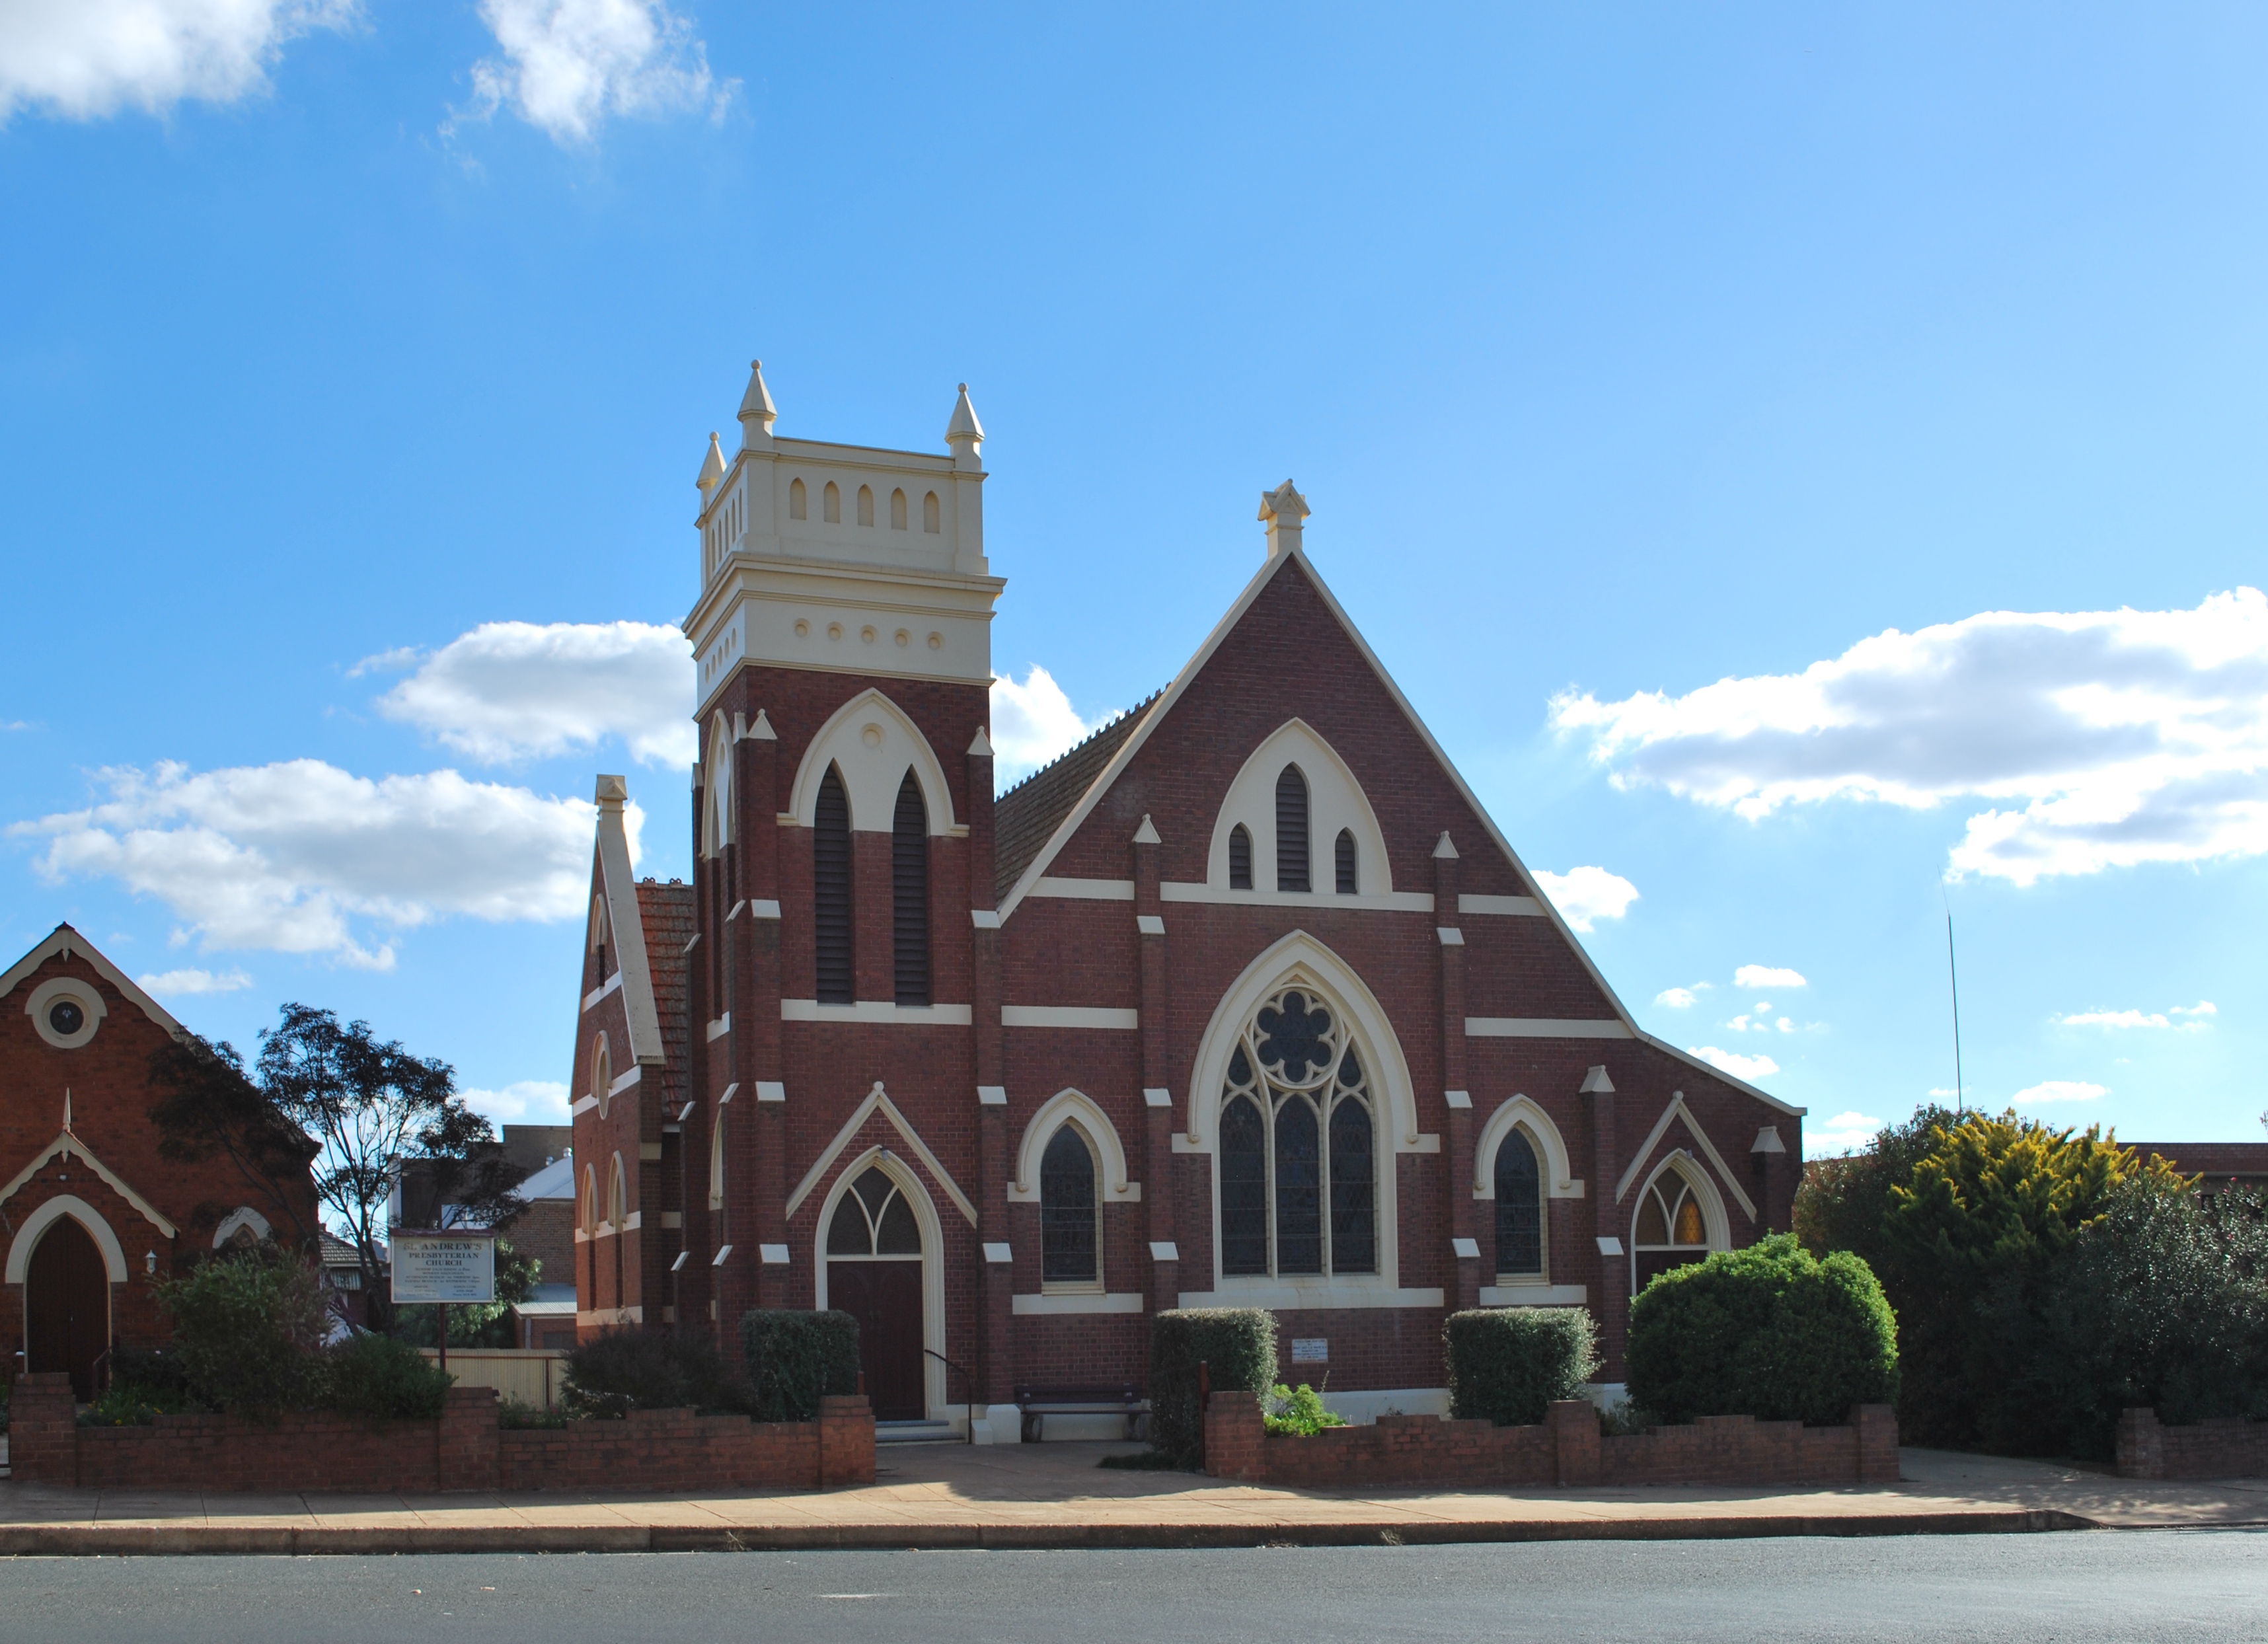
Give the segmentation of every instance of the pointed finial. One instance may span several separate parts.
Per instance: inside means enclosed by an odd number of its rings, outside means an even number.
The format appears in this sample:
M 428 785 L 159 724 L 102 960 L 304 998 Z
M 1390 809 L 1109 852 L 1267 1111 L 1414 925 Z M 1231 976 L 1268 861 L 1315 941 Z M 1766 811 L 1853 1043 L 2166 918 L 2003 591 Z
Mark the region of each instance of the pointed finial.
M 743 431 L 743 447 L 747 448 L 769 444 L 777 412 L 762 375 L 761 359 L 751 360 L 751 377 L 738 414 Z
M 975 467 L 985 435 L 968 397 L 966 382 L 958 385 L 958 396 L 946 434 L 946 443 L 955 456 L 958 466 Z
M 1257 518 L 1267 524 L 1267 551 L 1270 558 L 1301 546 L 1304 519 L 1311 513 L 1306 500 L 1296 490 L 1290 478 L 1274 491 L 1263 492 Z
M 724 478 L 725 470 L 718 434 L 712 431 L 708 448 L 696 479 L 696 486 L 705 500 L 712 489 Z

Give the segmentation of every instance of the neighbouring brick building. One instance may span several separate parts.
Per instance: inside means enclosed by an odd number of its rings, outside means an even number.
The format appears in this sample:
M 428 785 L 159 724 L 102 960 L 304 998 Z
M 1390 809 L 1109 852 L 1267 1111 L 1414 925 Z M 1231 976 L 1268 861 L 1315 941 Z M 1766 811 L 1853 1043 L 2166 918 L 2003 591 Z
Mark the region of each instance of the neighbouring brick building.
M 1321 1383 L 1350 1416 L 1443 1409 L 1440 1321 L 1457 1307 L 1583 1303 L 1597 1314 L 1616 1381 L 1629 1296 L 1660 1268 L 1789 1226 L 1801 1113 L 1641 1032 L 1328 590 L 1300 544 L 1307 505 L 1288 483 L 1264 498 L 1265 559 L 1209 638 L 1166 689 L 996 800 L 989 731 L 990 616 L 1001 589 L 983 551 L 981 431 L 964 390 L 937 456 L 783 439 L 759 369 L 741 405 L 742 446 L 728 464 L 714 438 L 698 480 L 701 592 L 686 625 L 697 660 L 694 884 L 632 881 L 620 777 L 600 777 L 598 838 L 575 1068 L 579 1325 L 717 1330 L 731 1350 L 748 1308 L 836 1306 L 858 1314 L 877 1416 L 976 1422 L 978 1437 L 1014 1441 L 1013 1387 L 1143 1381 L 1148 1314 L 1174 1306 L 1255 1305 L 1279 1314 L 1288 1375 Z
M 0 1346 L 13 1371 L 68 1371 L 79 1397 L 88 1396 L 99 1357 L 113 1345 L 160 1345 L 170 1335 L 154 1289 L 190 1253 L 268 1237 L 314 1237 L 320 1224 L 309 1181 L 249 1183 L 224 1155 L 192 1164 L 163 1158 L 149 1110 L 158 1094 L 149 1080 L 151 1056 L 187 1030 L 70 925 L 63 925 L 0 977 L 0 1248 L 5 1249 L 4 1300 L 0 1300 Z

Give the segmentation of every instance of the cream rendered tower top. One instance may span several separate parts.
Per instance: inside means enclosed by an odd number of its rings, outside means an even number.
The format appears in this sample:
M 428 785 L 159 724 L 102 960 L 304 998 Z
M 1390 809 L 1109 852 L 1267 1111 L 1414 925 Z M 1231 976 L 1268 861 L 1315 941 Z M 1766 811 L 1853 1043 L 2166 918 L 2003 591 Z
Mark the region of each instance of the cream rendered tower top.
M 699 475 L 702 592 L 684 625 L 697 660 L 697 718 L 741 663 L 990 684 L 990 623 L 1005 580 L 990 575 L 983 547 L 981 451 L 983 434 L 962 384 L 939 455 L 775 437 L 777 411 L 756 361 L 739 414 L 742 444 L 728 464 L 714 433 Z

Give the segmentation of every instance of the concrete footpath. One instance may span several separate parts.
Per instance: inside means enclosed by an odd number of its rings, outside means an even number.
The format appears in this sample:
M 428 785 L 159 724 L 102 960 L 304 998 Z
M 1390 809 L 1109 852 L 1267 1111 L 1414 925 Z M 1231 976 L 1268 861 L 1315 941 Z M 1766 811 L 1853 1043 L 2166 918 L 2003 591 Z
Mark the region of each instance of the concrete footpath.
M 1663 1488 L 1465 1493 L 1299 1491 L 1219 1483 L 1195 1474 L 1100 1469 L 1101 1456 L 1136 1446 L 1068 1443 L 1024 1447 L 885 1446 L 876 1484 L 823 1493 L 723 1494 L 701 1498 L 535 1493 L 338 1496 L 99 1491 L 0 1482 L 0 1554 L 534 1552 L 724 1550 L 1148 1548 L 1969 1533 L 2268 1524 L 2268 1479 L 2147 1484 L 2050 1464 L 1906 1449 L 1899 1485 L 1789 1492 Z

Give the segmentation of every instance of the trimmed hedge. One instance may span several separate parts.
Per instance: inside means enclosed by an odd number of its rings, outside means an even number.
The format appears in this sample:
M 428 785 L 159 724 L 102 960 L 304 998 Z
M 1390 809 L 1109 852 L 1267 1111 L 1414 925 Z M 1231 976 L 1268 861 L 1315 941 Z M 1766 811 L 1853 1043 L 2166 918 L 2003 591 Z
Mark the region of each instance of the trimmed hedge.
M 618 1328 L 585 1341 L 567 1352 L 561 1404 L 571 1416 L 618 1419 L 632 1410 L 695 1408 L 706 1412 L 747 1412 L 754 1402 L 750 1390 L 706 1335 L 652 1332 L 636 1328 Z
M 1659 1421 L 1681 1424 L 1704 1415 L 1741 1414 L 1822 1426 L 1843 1422 L 1854 1404 L 1895 1402 L 1899 1386 L 1896 1318 L 1870 1267 L 1849 1251 L 1815 1259 L 1789 1235 L 1775 1235 L 1743 1250 L 1723 1252 L 1657 1277 L 1631 1305 L 1627 1348 L 1628 1388 L 1631 1400 Z
M 455 1378 L 425 1359 L 416 1346 L 377 1334 L 359 1333 L 324 1354 L 328 1405 L 341 1413 L 377 1421 L 438 1419 L 443 1412 L 446 1391 Z
M 1595 1324 L 1587 1308 L 1495 1308 L 1462 1311 L 1449 1316 L 1442 1330 L 1453 1419 L 1487 1419 L 1498 1427 L 1542 1423 L 1552 1401 L 1577 1398 L 1599 1366 Z
M 803 1421 L 815 1419 L 821 1397 L 855 1393 L 861 1365 L 859 1328 L 856 1316 L 839 1310 L 755 1309 L 744 1314 L 741 1323 L 744 1355 L 753 1391 L 752 1414 L 763 1421 Z
M 1258 1393 L 1274 1387 L 1277 1378 L 1277 1323 L 1271 1312 L 1251 1309 L 1170 1309 L 1156 1314 L 1152 1320 L 1148 1380 L 1152 1446 L 1183 1463 L 1193 1463 L 1203 1450 L 1203 1418 L 1198 1401 L 1198 1365 L 1210 1365 L 1210 1385 L 1215 1392 L 1242 1390 Z

